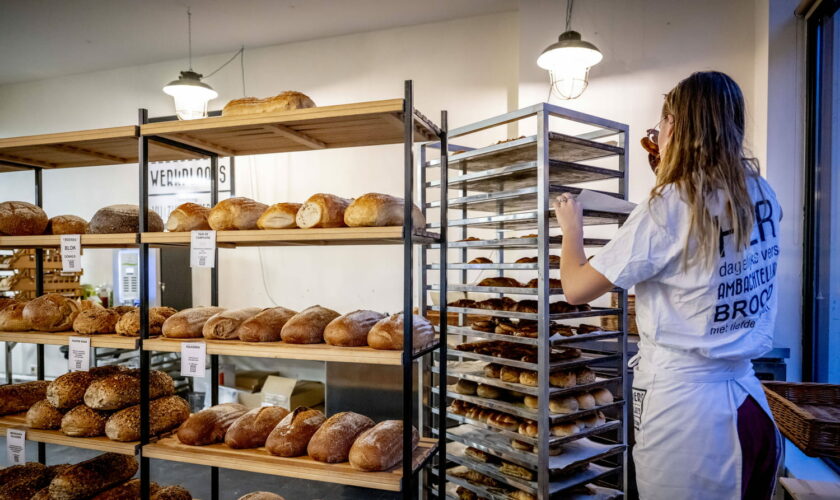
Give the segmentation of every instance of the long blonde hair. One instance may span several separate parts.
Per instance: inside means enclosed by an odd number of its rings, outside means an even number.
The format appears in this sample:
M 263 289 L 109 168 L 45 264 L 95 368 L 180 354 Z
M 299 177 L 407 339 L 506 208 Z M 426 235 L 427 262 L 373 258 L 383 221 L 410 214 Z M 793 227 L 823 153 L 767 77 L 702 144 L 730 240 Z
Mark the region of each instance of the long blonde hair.
M 656 173 L 656 184 L 651 193 L 651 201 L 660 196 L 667 186 L 674 185 L 689 206 L 690 220 L 689 234 L 695 239 L 693 249 L 687 244 L 681 260 L 685 266 L 694 261 L 710 267 L 717 261 L 719 240 L 720 220 L 707 206 L 711 199 L 717 198 L 729 220 L 737 251 L 744 251 L 750 242 L 754 219 L 753 204 L 747 188 L 747 178 L 760 175 L 757 160 L 746 155 L 744 150 L 745 110 L 743 94 L 736 82 L 723 72 L 708 71 L 695 73 L 683 80 L 665 96 L 662 115 L 673 117 L 672 133 Z

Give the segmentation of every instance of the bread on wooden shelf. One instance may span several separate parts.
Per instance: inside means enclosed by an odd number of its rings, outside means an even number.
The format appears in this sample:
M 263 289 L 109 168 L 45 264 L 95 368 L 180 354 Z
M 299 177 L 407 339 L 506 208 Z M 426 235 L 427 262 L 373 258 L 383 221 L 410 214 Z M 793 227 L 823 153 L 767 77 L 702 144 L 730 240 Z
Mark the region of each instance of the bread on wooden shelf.
M 93 458 L 71 466 L 56 475 L 50 484 L 49 489 L 50 498 L 54 500 L 74 500 L 86 498 L 123 482 L 134 476 L 138 469 L 138 463 L 134 456 L 125 455 L 114 453 L 106 453 Z
M 94 215 L 89 224 L 89 232 L 92 234 L 102 234 L 135 233 L 139 232 L 139 208 L 137 205 L 125 204 L 119 204 L 101 208 Z M 148 210 L 147 214 L 148 226 L 148 232 L 163 232 L 163 222 L 160 216 L 152 210 Z
M 33 329 L 32 324 L 26 318 L 23 313 L 27 302 L 16 302 L 14 303 L 8 304 L 0 310 L 0 331 L 7 331 L 11 332 L 20 331 L 29 331 Z
M 179 485 L 169 485 L 171 486 L 161 487 L 160 489 L 150 496 L 150 500 L 192 500 L 192 496 L 187 489 Z
M 292 229 L 297 228 L 296 216 L 303 204 L 297 203 L 278 203 L 268 207 L 259 218 L 257 221 L 257 227 L 260 229 Z
M 102 410 L 117 410 L 140 403 L 140 370 L 130 370 L 97 379 L 91 382 L 84 394 L 84 403 L 91 408 Z M 154 399 L 175 394 L 174 380 L 168 374 L 157 370 L 150 370 L 149 375 L 149 398 Z
M 267 406 L 251 409 L 234 421 L 226 432 L 224 440 L 225 444 L 234 449 L 242 449 L 263 447 L 269 435 L 279 422 L 288 415 L 289 411 L 284 408 L 275 406 Z
M 311 108 L 316 106 L 313 100 L 303 93 L 295 91 L 285 91 L 275 96 L 265 98 L 247 97 L 235 99 L 228 102 L 224 107 L 222 111 L 222 116 L 228 116 L 243 115 L 259 113 L 269 113 L 287 111 L 298 109 Z
M 24 383 L 4 385 L 0 386 L 0 415 L 16 413 L 28 410 L 32 405 L 41 400 L 45 399 L 48 387 L 51 383 L 47 381 L 33 381 Z
M 171 395 L 152 400 L 149 404 L 150 418 L 150 436 L 157 436 L 175 429 L 186 421 L 190 416 L 190 406 L 182 397 Z M 125 442 L 136 441 L 140 439 L 140 405 L 138 404 L 116 412 L 109 417 L 105 426 L 105 434 L 110 440 Z
M 325 421 L 326 417 L 318 410 L 302 407 L 298 407 L 281 420 L 268 436 L 265 445 L 266 450 L 271 454 L 283 457 L 294 457 L 306 454 L 308 444 L 312 436 Z
M 177 434 L 179 440 L 184 444 L 197 446 L 223 442 L 225 434 L 233 422 L 248 411 L 247 407 L 237 403 L 223 403 L 201 411 L 190 416 L 179 428 Z
M 62 295 L 55 293 L 48 293 L 26 303 L 23 312 L 23 318 L 30 323 L 34 330 L 50 332 L 67 331 L 71 330 L 74 321 L 80 310 L 79 303 Z
M 97 378 L 105 377 L 125 370 L 125 368 L 120 366 L 104 366 L 100 367 L 93 367 L 88 371 L 78 371 L 66 373 L 58 377 L 48 384 L 45 398 L 54 406 L 59 409 L 69 409 L 78 405 L 83 404 L 85 392 L 93 381 Z
M 208 220 L 210 208 L 204 206 L 193 202 L 188 202 L 180 205 L 171 212 L 165 226 L 166 230 L 172 232 L 183 232 L 195 230 L 211 230 Z
M 48 222 L 48 218 L 45 212 L 39 207 L 30 203 L 21 201 L 8 201 L 0 203 L 0 235 L 21 236 L 43 234 Z
M 357 310 L 338 317 L 332 320 L 326 327 L 324 331 L 324 341 L 328 344 L 336 346 L 349 347 L 357 347 L 367 345 L 367 337 L 369 332 L 376 323 L 386 317 L 384 314 L 369 310 Z
M 74 215 L 58 215 L 49 219 L 45 232 L 47 234 L 59 235 L 78 234 L 86 234 L 88 231 L 88 222 L 82 218 Z
M 46 399 L 43 399 L 34 403 L 27 411 L 25 421 L 28 428 L 38 429 L 54 430 L 60 428 L 64 413 L 53 405 Z
M 396 313 L 387 318 L 382 319 L 373 326 L 368 334 L 368 345 L 374 349 L 391 350 L 402 350 L 404 346 L 404 317 L 403 313 Z M 421 316 L 414 314 L 412 315 L 413 326 L 412 330 L 413 338 L 413 349 L 416 350 L 426 348 L 435 341 L 434 330 L 430 322 Z
M 327 193 L 318 193 L 308 198 L 306 202 L 301 206 L 296 215 L 296 222 L 297 226 L 303 229 L 318 228 L 332 228 L 345 226 L 344 217 L 346 209 L 350 205 L 351 200 Z
M 112 309 L 96 308 L 92 308 L 80 312 L 74 321 L 72 327 L 74 332 L 86 335 L 107 334 L 112 334 L 116 332 L 116 326 L 120 318 L 120 314 Z
M 28 462 L 24 464 L 16 465 L 3 468 L 0 468 L 0 484 L 7 484 L 19 481 L 43 476 L 47 474 L 47 466 L 44 465 L 37 462 Z
M 380 471 L 389 470 L 402 460 L 403 454 L 403 422 L 399 420 L 385 420 L 365 431 L 357 438 L 351 447 L 348 456 L 351 466 L 356 469 L 364 471 Z M 416 429 L 412 426 L 412 452 L 419 441 L 419 436 Z
M 246 494 L 238 498 L 238 500 L 285 500 L 283 497 L 274 493 L 261 491 L 257 491 Z
M 158 307 L 150 307 L 148 315 L 148 324 L 149 336 L 157 336 L 161 334 L 163 323 L 177 312 L 174 308 L 163 306 Z M 119 320 L 115 328 L 116 333 L 123 336 L 139 337 L 140 333 L 140 310 L 136 309 L 122 315 Z
M 201 338 L 203 326 L 208 319 L 214 315 L 224 310 L 224 308 L 218 307 L 193 307 L 195 308 L 186 309 L 172 315 L 165 320 L 161 328 L 162 335 L 169 338 Z
M 29 466 L 29 464 L 14 466 L 8 468 L 13 470 L 5 480 L 0 480 L 0 500 L 11 500 L 30 499 L 40 490 L 48 486 L 51 479 L 47 467 L 40 464 L 37 466 Z
M 93 437 L 105 435 L 105 424 L 109 416 L 108 412 L 92 409 L 82 404 L 71 409 L 63 416 L 60 429 L 63 434 L 74 437 Z
M 246 197 L 234 197 L 222 201 L 216 204 L 210 211 L 208 217 L 208 223 L 213 230 L 250 230 L 257 229 L 257 221 L 262 214 L 269 206 Z
M 354 200 L 347 208 L 344 214 L 344 223 L 350 227 L 367 227 L 400 226 L 404 225 L 405 199 L 380 193 L 367 193 Z M 415 229 L 421 229 L 425 227 L 425 220 L 419 207 L 412 205 L 412 224 Z
M 312 436 L 307 447 L 307 454 L 315 460 L 328 463 L 337 463 L 347 461 L 351 447 L 359 435 L 375 425 L 374 421 L 366 416 L 352 412 L 340 412 L 329 417 L 316 431 Z
M 136 499 L 140 498 L 140 479 L 132 479 L 130 480 L 106 490 L 91 498 L 91 500 L 123 500 Z M 155 482 L 150 482 L 149 489 L 152 495 L 157 492 L 161 487 Z
M 315 305 L 303 310 L 288 320 L 281 330 L 281 337 L 284 342 L 294 344 L 309 344 L 322 343 L 324 340 L 324 331 L 326 327 L 331 321 L 340 316 L 337 312 L 319 305 Z
M 248 307 L 239 309 L 229 309 L 217 313 L 208 319 L 203 326 L 202 331 L 203 337 L 208 339 L 225 340 L 231 340 L 238 339 L 237 330 L 240 325 L 245 321 L 253 317 L 262 310 L 257 307 Z
M 236 335 L 240 340 L 248 342 L 273 342 L 281 340 L 281 333 L 283 326 L 298 312 L 280 306 L 264 309 L 254 316 L 242 322 L 236 331 Z

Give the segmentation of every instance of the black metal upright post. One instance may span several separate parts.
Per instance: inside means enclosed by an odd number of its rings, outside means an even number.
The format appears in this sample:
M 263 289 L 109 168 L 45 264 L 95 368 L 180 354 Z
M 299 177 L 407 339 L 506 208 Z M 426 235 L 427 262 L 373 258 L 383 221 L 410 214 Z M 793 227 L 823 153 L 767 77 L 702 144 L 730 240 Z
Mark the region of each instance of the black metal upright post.
M 219 355 L 210 355 L 211 367 L 211 404 L 216 406 L 219 402 Z M 211 186 L 210 190 L 211 206 L 215 206 L 218 202 L 218 156 L 214 154 L 210 156 L 210 176 Z M 219 289 L 218 282 L 218 247 L 215 251 L 214 267 L 211 270 L 211 306 L 218 306 L 219 302 L 218 293 Z M 219 500 L 219 467 L 211 467 L 211 500 Z
M 150 442 L 150 415 L 149 386 L 150 354 L 144 347 L 144 342 L 149 336 L 149 243 L 143 243 L 141 238 L 139 242 L 139 257 L 140 335 L 139 339 L 140 375 L 140 414 L 141 418 L 140 435 L 140 472 L 141 488 L 140 497 L 145 499 L 150 497 L 149 493 L 150 483 L 150 463 L 148 457 L 143 456 L 143 447 Z M 138 141 L 138 170 L 139 192 L 139 230 L 141 234 L 148 231 L 148 139 L 140 134 Z M 139 126 L 144 125 L 148 120 L 148 111 L 144 109 L 139 109 Z
M 447 334 L 448 322 L 447 297 L 448 279 L 447 272 L 448 252 L 448 136 L 448 111 L 442 111 L 440 129 L 440 240 L 439 313 L 439 332 L 440 336 L 438 369 L 439 367 L 438 394 L 438 499 L 446 499 L 446 431 L 447 427 L 446 408 L 447 368 Z
M 44 294 L 44 251 L 42 247 L 35 250 L 35 295 L 38 297 Z M 43 208 L 43 188 L 42 169 L 38 167 L 33 169 L 35 189 L 35 204 L 39 207 Z M 36 375 L 38 380 L 45 380 L 45 346 L 42 344 L 36 344 Z M 46 462 L 46 450 L 45 443 L 39 442 L 37 446 L 38 461 L 42 464 Z
M 404 229 L 403 286 L 404 344 L 402 356 L 403 380 L 403 463 L 402 489 L 404 498 L 413 498 L 413 441 L 412 437 L 413 417 L 413 291 L 413 223 L 412 218 L 414 193 L 413 160 L 413 145 L 415 123 L 414 114 L 412 81 L 408 80 L 405 83 L 405 93 L 403 114 L 404 126 Z

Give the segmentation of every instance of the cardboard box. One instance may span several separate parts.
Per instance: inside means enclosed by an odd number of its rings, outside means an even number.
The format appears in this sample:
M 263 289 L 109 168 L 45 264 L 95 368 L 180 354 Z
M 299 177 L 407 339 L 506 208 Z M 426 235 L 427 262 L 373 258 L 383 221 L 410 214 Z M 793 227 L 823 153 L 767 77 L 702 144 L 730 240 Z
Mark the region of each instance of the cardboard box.
M 246 371 L 237 372 L 235 378 L 235 387 L 244 391 L 253 393 L 258 392 L 262 389 L 264 383 L 268 376 L 280 374 L 276 372 L 257 370 L 248 370 Z
M 279 406 L 291 410 L 299 406 L 316 407 L 324 403 L 324 384 L 320 382 L 300 380 L 270 374 L 266 379 L 260 392 L 250 393 L 240 392 L 238 396 L 240 403 L 250 408 L 262 406 Z

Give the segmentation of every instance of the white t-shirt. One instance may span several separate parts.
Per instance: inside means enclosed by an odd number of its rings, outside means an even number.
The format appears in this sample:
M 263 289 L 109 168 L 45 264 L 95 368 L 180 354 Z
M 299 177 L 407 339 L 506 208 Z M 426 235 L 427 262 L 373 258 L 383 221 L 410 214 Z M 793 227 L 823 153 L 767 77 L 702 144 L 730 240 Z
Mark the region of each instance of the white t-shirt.
M 635 285 L 637 324 L 641 337 L 640 348 L 658 348 L 699 361 L 706 359 L 737 361 L 757 358 L 772 348 L 773 330 L 777 308 L 777 286 L 775 280 L 779 251 L 778 237 L 781 212 L 774 192 L 763 178 L 748 179 L 748 189 L 753 202 L 754 223 L 751 245 L 740 253 L 736 251 L 728 218 L 724 214 L 719 239 L 720 257 L 712 269 L 693 262 L 687 269 L 682 260 L 682 253 L 687 244 L 694 246 L 689 239 L 689 208 L 675 187 L 669 186 L 650 204 L 647 199 L 636 207 L 613 240 L 591 259 L 591 265 L 617 287 L 628 288 Z M 712 200 L 709 207 L 713 214 L 723 214 L 721 203 Z

